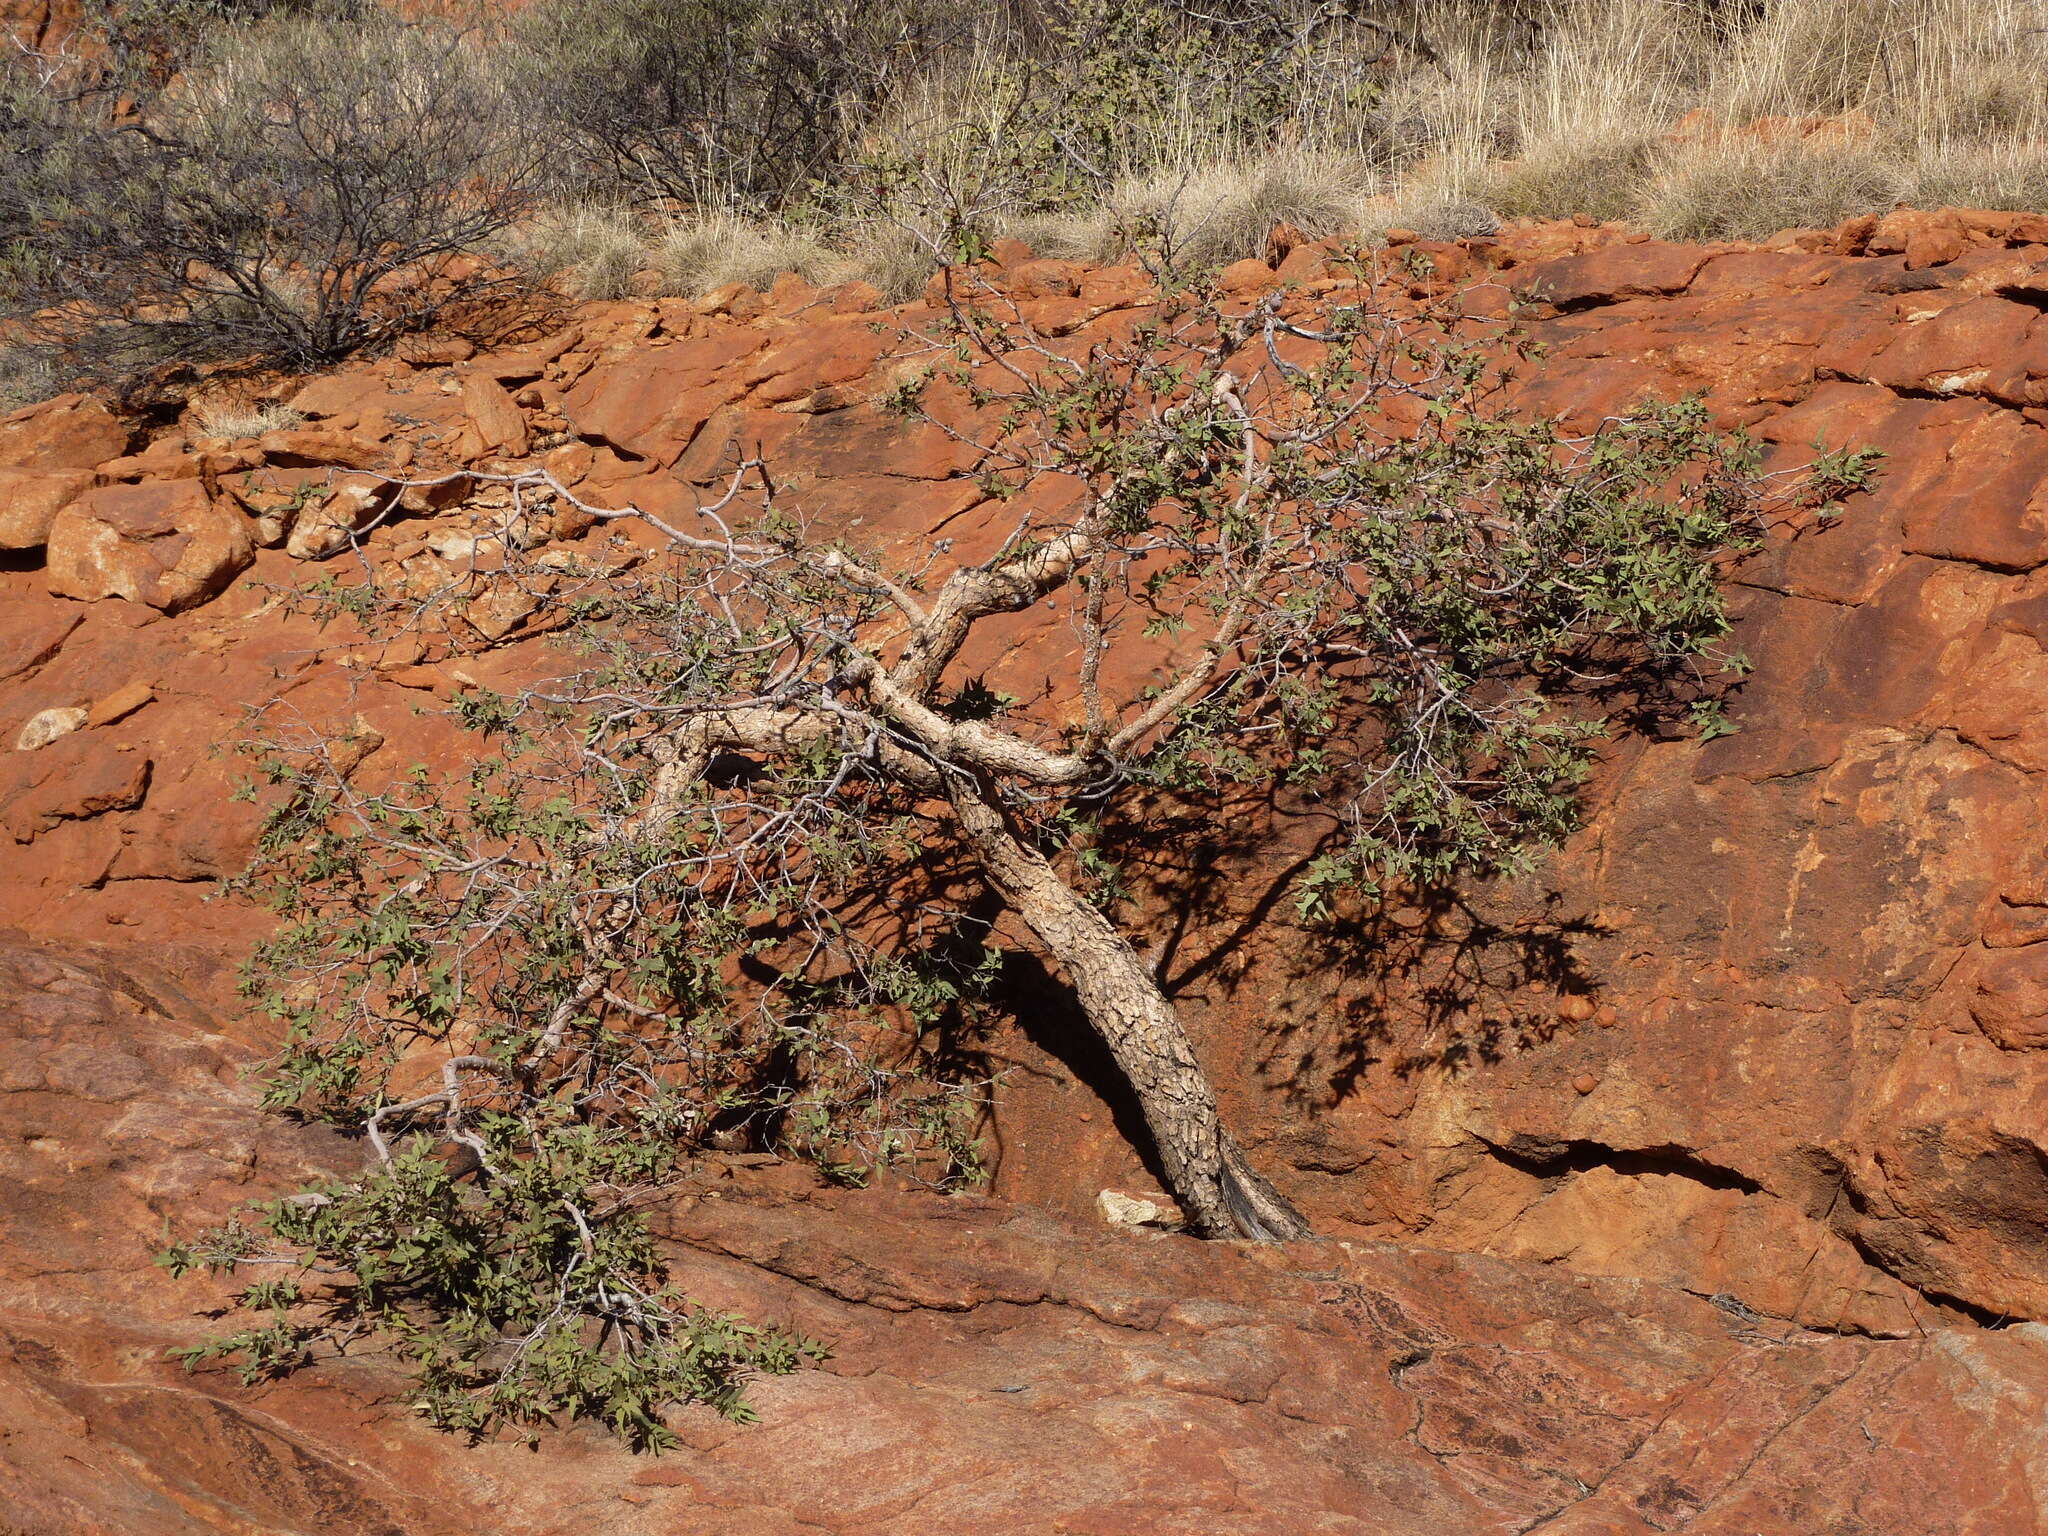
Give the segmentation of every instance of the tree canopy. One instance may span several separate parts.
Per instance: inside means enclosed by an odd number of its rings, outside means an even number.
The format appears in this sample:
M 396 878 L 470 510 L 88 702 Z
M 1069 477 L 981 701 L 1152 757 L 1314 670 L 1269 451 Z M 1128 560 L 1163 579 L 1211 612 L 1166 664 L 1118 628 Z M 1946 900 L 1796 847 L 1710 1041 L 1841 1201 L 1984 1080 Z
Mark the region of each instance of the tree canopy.
M 282 914 L 249 982 L 289 1031 L 269 1078 L 271 1104 L 363 1131 L 370 1165 L 173 1253 L 176 1264 L 276 1261 L 347 1283 L 263 1282 L 245 1295 L 261 1324 L 201 1349 L 288 1369 L 353 1326 L 396 1331 L 421 1370 L 426 1411 L 467 1430 L 586 1412 L 659 1444 L 661 1403 L 695 1397 L 735 1412 L 747 1370 L 794 1368 L 815 1345 L 698 1312 L 660 1283 L 660 1261 L 632 1212 L 713 1147 L 804 1157 L 841 1180 L 889 1166 L 943 1188 L 980 1176 L 973 1132 L 990 1090 L 955 1047 L 963 1009 L 1001 1014 L 1000 943 L 1029 941 L 1058 971 L 1128 1082 L 1189 1228 L 1204 1237 L 1302 1238 L 1310 1227 L 1228 1130 L 1183 1019 L 1133 939 L 1146 923 L 1102 865 L 1095 830 L 1170 798 L 1199 803 L 1250 783 L 1284 783 L 1327 806 L 1331 832 L 1295 892 L 1310 919 L 1337 895 L 1514 869 L 1571 827 L 1577 790 L 1612 722 L 1661 714 L 1720 730 L 1716 688 L 1731 666 L 1723 577 L 1776 516 L 1860 485 L 1871 456 L 1827 454 L 1795 475 L 1763 476 L 1754 446 L 1715 431 L 1698 401 L 1643 405 L 1579 433 L 1514 406 L 1522 344 L 1509 325 L 1405 300 L 1369 260 L 1340 292 L 1233 299 L 1197 283 L 1077 337 L 1047 337 L 966 269 L 944 320 L 903 340 L 904 381 L 886 405 L 969 444 L 989 511 L 978 538 L 865 547 L 843 529 L 807 526 L 765 461 L 736 444 L 728 478 L 686 518 L 584 505 L 658 550 L 644 562 L 522 551 L 516 522 L 577 498 L 541 470 L 509 475 L 515 513 L 485 559 L 439 589 L 336 591 L 371 626 L 447 622 L 490 593 L 520 592 L 561 618 L 562 666 L 520 691 L 462 693 L 453 710 L 481 742 L 468 766 L 359 784 L 346 738 L 267 727 L 255 750 L 277 799 L 253 881 Z M 988 687 L 992 620 L 1023 615 L 1070 689 L 1024 704 Z

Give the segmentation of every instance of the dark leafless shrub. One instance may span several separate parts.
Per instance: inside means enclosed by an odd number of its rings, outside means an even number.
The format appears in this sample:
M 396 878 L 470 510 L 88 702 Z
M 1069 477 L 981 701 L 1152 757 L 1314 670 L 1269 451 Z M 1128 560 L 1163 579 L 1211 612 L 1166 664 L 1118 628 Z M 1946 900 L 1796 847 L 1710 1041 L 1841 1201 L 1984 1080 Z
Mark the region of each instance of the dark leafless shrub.
M 96 66 L 26 56 L 11 63 L 0 89 L 0 127 L 14 151 L 0 169 L 0 228 L 10 229 L 0 299 L 15 320 L 64 350 L 76 373 L 117 376 L 162 360 L 254 356 L 300 365 L 323 363 L 429 322 L 452 302 L 474 300 L 481 281 L 461 258 L 524 212 L 537 172 L 539 134 L 513 110 L 507 85 L 472 39 L 443 25 L 290 17 L 216 31 L 160 83 L 134 67 L 113 78 Z M 114 85 L 131 94 L 125 104 L 109 100 Z
M 610 0 L 543 0 L 515 23 L 525 59 L 526 90 L 574 162 L 562 166 L 567 175 L 610 193 L 676 201 L 694 207 L 769 212 L 803 199 L 839 170 L 849 139 L 865 127 L 883 101 L 972 29 L 973 9 L 950 0 Z

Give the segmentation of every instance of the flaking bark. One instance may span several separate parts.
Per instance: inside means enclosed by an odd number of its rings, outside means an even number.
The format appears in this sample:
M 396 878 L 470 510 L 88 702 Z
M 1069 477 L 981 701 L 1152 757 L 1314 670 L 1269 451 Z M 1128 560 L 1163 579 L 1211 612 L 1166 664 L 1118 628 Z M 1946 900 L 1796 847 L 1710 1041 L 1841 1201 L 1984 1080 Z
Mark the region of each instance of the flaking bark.
M 992 885 L 1064 968 L 1086 1016 L 1131 1087 L 1152 1135 L 1167 1181 L 1194 1231 L 1203 1236 L 1285 1240 L 1311 1236 L 1308 1222 L 1251 1164 L 1221 1121 L 1216 1099 L 1177 1012 L 1134 947 L 1060 876 L 1048 860 L 1017 835 L 985 786 L 963 775 L 949 779 L 949 796 L 960 829 Z

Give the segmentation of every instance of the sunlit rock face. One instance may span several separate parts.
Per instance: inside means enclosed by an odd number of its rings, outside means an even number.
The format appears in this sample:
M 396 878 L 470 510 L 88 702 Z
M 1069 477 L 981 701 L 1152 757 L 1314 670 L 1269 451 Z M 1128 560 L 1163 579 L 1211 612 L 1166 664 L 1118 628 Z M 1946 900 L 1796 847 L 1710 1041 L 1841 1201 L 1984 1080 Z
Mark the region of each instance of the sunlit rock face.
M 1402 246 L 1391 302 L 1461 292 L 1548 344 L 1517 386 L 1523 404 L 1583 427 L 1646 398 L 1696 393 L 1789 468 L 1821 446 L 1882 448 L 1881 479 L 1826 525 L 1805 516 L 1737 570 L 1738 647 L 1755 667 L 1714 740 L 1669 721 L 1618 738 L 1589 790 L 1585 827 L 1523 879 L 1299 926 L 1284 883 L 1329 825 L 1312 803 L 1231 807 L 1195 866 L 1140 872 L 1142 927 L 1236 1124 L 1329 1242 L 1255 1251 L 1102 1220 L 1103 1191 L 1156 1196 L 1128 1111 L 1050 979 L 983 1048 L 1008 1072 L 989 1142 L 999 1168 L 990 1199 L 822 1191 L 794 1167 L 716 1167 L 655 1219 L 694 1295 L 830 1339 L 826 1369 L 759 1384 L 757 1428 L 679 1414 L 686 1451 L 638 1462 L 591 1431 L 473 1450 L 422 1429 L 373 1354 L 255 1388 L 164 1364 L 219 1297 L 150 1266 L 162 1238 L 362 1152 L 259 1114 L 242 1070 L 272 1045 L 230 986 L 261 914 L 207 895 L 248 858 L 257 813 L 230 796 L 241 765 L 214 750 L 266 699 L 349 728 L 373 773 L 458 760 L 439 706 L 460 687 L 509 685 L 549 664 L 546 612 L 485 580 L 443 631 L 377 640 L 274 600 L 359 555 L 390 581 L 436 591 L 504 543 L 622 566 L 645 551 L 567 506 L 516 508 L 464 473 L 542 464 L 591 504 L 683 516 L 744 451 L 762 454 L 813 526 L 904 557 L 944 539 L 951 559 L 980 558 L 1017 517 L 984 495 L 959 438 L 877 407 L 900 373 L 884 332 L 932 321 L 943 294 L 892 313 L 860 286 L 585 306 L 564 329 L 494 352 L 424 343 L 296 388 L 303 426 L 228 442 L 182 426 L 153 440 L 77 396 L 0 418 L 0 660 L 0 747 L 43 718 L 67 728 L 0 756 L 0 1236 L 0 1519 L 33 1532 L 952 1532 L 1249 1533 L 2020 1531 L 2042 1524 L 2048 1304 L 2048 842 L 2040 836 L 2048 686 L 2048 221 L 1906 212 L 1755 248 L 1662 246 L 1607 227 L 1515 226 L 1490 239 Z M 1144 311 L 1146 278 L 1008 253 L 985 274 L 1043 334 L 1077 346 Z M 1071 700 L 1074 642 L 1049 616 L 991 623 L 970 661 L 991 688 L 1055 712 Z M 1225 274 L 1240 299 L 1293 282 L 1310 310 L 1345 279 L 1321 247 L 1296 242 Z

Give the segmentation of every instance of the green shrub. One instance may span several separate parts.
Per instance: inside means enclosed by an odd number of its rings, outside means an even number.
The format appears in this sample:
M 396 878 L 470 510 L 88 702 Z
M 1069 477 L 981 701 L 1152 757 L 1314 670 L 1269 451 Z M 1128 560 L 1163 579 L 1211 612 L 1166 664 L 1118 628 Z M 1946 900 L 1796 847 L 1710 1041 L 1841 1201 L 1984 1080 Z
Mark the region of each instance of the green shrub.
M 776 1151 L 851 1183 L 887 1167 L 940 1187 L 975 1182 L 981 1171 L 972 1131 L 984 1086 L 931 1060 L 921 1032 L 984 990 L 1000 955 L 950 936 L 912 953 L 882 949 L 821 903 L 916 857 L 898 834 L 864 847 L 855 807 L 818 806 L 817 786 L 763 787 L 756 797 L 781 835 L 709 873 L 686 850 L 719 827 L 721 808 L 707 803 L 670 820 L 646 813 L 659 762 L 604 733 L 602 695 L 668 669 L 677 653 L 631 649 L 676 609 L 664 577 L 575 594 L 592 650 L 587 673 L 522 695 L 462 694 L 451 713 L 475 734 L 474 768 L 439 775 L 424 767 L 367 792 L 338 771 L 328 740 L 301 732 L 250 744 L 273 804 L 244 890 L 276 909 L 280 926 L 250 962 L 243 988 L 278 1024 L 283 1044 L 264 1074 L 266 1107 L 361 1133 L 374 1153 L 365 1173 L 322 1181 L 166 1251 L 165 1264 L 255 1276 L 235 1298 L 244 1325 L 183 1352 L 192 1365 L 231 1360 L 248 1380 L 285 1373 L 361 1338 L 391 1348 L 414 1376 L 414 1403 L 434 1424 L 480 1436 L 576 1417 L 601 1421 L 641 1448 L 668 1444 L 662 1409 L 694 1402 L 740 1418 L 748 1375 L 793 1370 L 822 1351 L 790 1333 L 703 1312 L 671 1285 L 637 1207 L 673 1193 L 706 1151 Z M 308 600 L 377 624 L 400 616 L 400 595 L 331 591 Z M 448 859 L 458 846 L 483 856 L 463 869 Z M 599 725 L 583 751 L 576 718 Z
M 811 1353 L 801 1341 L 700 1315 L 668 1285 L 635 1208 L 678 1194 L 696 1159 L 718 1150 L 778 1154 L 850 1183 L 886 1170 L 944 1189 L 981 1176 L 973 1130 L 990 1086 L 968 1046 L 1007 961 L 992 940 L 1004 909 L 1072 986 L 1079 1011 L 1125 1076 L 1190 1229 L 1207 1236 L 1302 1237 L 1308 1225 L 1233 1139 L 1173 1001 L 1119 919 L 1137 896 L 1115 853 L 1138 844 L 1152 869 L 1203 856 L 1159 808 L 1187 806 L 1206 840 L 1235 796 L 1285 784 L 1328 809 L 1333 832 L 1293 891 L 1306 921 L 1382 889 L 1519 869 L 1573 825 L 1578 791 L 1610 722 L 1690 716 L 1711 731 L 1728 654 L 1724 567 L 1758 543 L 1767 515 L 1863 485 L 1869 457 L 1831 454 L 1805 474 L 1758 478 L 1755 446 L 1715 433 L 1697 400 L 1615 413 L 1584 437 L 1504 402 L 1519 340 L 1442 308 L 1391 314 L 1369 281 L 1308 317 L 1284 294 L 1244 312 L 1204 283 L 1171 294 L 1086 350 L 1057 351 L 981 293 L 905 344 L 927 365 L 890 402 L 915 417 L 928 389 L 983 406 L 978 483 L 1027 509 L 1001 547 L 961 564 L 949 541 L 879 553 L 813 535 L 775 466 L 745 462 L 709 506 L 645 518 L 651 558 L 614 576 L 506 560 L 582 648 L 580 664 L 514 693 L 463 692 L 450 713 L 473 737 L 455 769 L 376 778 L 346 746 L 301 725 L 253 747 L 276 799 L 249 883 L 281 918 L 246 979 L 285 1036 L 266 1077 L 268 1106 L 362 1133 L 374 1154 L 366 1174 L 323 1182 L 167 1256 L 260 1276 L 239 1295 L 250 1325 L 191 1352 L 263 1376 L 363 1336 L 389 1339 L 414 1368 L 423 1412 L 472 1433 L 584 1415 L 656 1444 L 665 1403 L 702 1400 L 731 1413 L 747 1371 L 791 1368 Z M 1075 694 L 1050 719 L 970 670 L 976 626 L 1033 609 L 1074 638 Z M 377 634 L 460 623 L 476 590 L 385 587 L 376 571 L 317 595 Z M 1290 337 L 1285 388 L 1250 388 L 1236 371 L 1258 338 Z M 537 470 L 503 478 L 538 497 L 570 494 Z
M 159 1260 L 175 1277 L 201 1267 L 223 1274 L 261 1261 L 271 1273 L 238 1295 L 249 1326 L 174 1353 L 190 1366 L 232 1360 L 245 1384 L 285 1375 L 356 1333 L 374 1333 L 414 1372 L 414 1407 L 434 1426 L 482 1438 L 502 1428 L 532 1429 L 568 1418 L 600 1422 L 637 1449 L 663 1450 L 676 1442 L 659 1415 L 672 1402 L 702 1402 L 730 1419 L 751 1419 L 742 1391 L 751 1374 L 785 1374 L 827 1353 L 814 1341 L 698 1309 L 662 1282 L 662 1266 L 644 1224 L 609 1216 L 593 1193 L 659 1178 L 674 1155 L 660 1140 L 608 1138 L 586 1126 L 485 1115 L 474 1127 L 483 1177 L 458 1177 L 429 1147 L 414 1144 L 361 1179 L 330 1181 L 258 1207 L 264 1237 L 238 1219 L 196 1241 L 168 1248 Z

